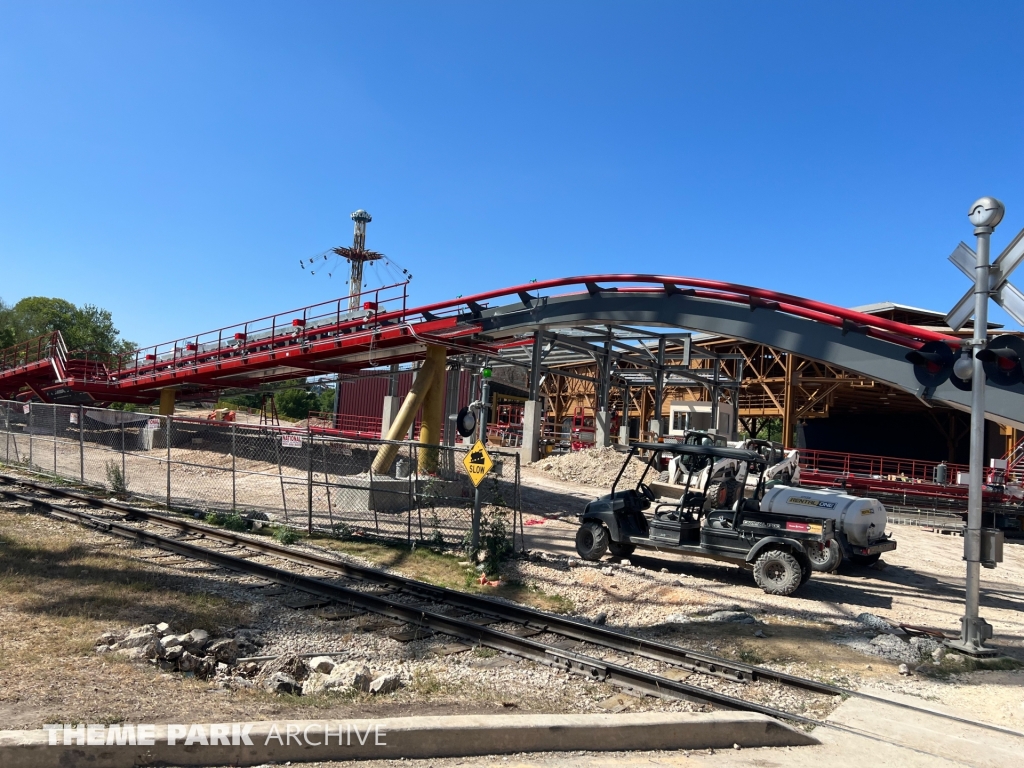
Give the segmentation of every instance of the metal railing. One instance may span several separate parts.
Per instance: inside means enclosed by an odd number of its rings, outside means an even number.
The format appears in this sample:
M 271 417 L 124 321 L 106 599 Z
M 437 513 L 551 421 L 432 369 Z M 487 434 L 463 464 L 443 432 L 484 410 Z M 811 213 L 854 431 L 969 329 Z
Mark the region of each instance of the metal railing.
M 373 472 L 372 462 L 384 440 L 317 434 L 309 429 L 281 428 L 93 408 L 0 400 L 0 464 L 101 487 L 196 512 L 235 513 L 308 529 L 452 546 L 461 544 L 472 528 L 473 487 L 462 462 L 471 446 L 438 446 L 437 474 L 418 474 L 418 442 L 394 442 L 399 453 L 387 475 Z M 510 516 L 506 527 L 518 532 L 517 547 L 522 543 L 519 454 L 492 450 L 495 467 L 481 485 L 489 514 Z
M 807 471 L 840 476 L 853 476 L 883 480 L 926 483 L 934 483 L 934 470 L 941 462 L 860 454 L 856 454 L 806 449 L 800 449 L 800 466 L 803 471 Z M 948 463 L 947 483 L 955 483 L 957 472 L 968 472 L 968 466 Z
M 59 371 L 63 374 L 63 366 L 67 359 L 67 350 L 62 335 L 58 330 L 36 337 L 14 345 L 0 351 L 0 371 L 10 370 L 39 362 L 46 362 L 52 359 L 61 366 Z
M 203 364 L 231 358 L 243 358 L 253 353 L 294 346 L 301 350 L 305 345 L 364 323 L 382 313 L 404 315 L 407 308 L 407 281 L 365 291 L 357 295 L 363 308 L 353 312 L 348 307 L 350 296 L 302 308 L 291 310 L 136 350 L 112 359 L 107 364 L 110 377 L 115 380 L 154 374 L 170 370 L 188 372 Z

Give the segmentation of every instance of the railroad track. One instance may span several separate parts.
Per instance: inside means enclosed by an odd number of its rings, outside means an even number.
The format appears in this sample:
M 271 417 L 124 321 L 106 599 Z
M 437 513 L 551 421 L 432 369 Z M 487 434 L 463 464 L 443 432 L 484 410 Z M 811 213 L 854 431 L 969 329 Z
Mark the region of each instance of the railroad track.
M 1024 735 L 1010 729 L 921 708 L 773 670 L 625 634 L 607 628 L 485 597 L 451 590 L 379 570 L 261 540 L 76 491 L 51 486 L 0 473 L 0 496 L 28 503 L 50 515 L 169 552 L 298 590 L 342 606 L 384 616 L 430 633 L 443 634 L 640 694 L 685 700 L 722 709 L 754 712 L 807 725 L 837 727 L 832 723 L 774 708 L 680 680 L 696 673 L 739 683 L 768 683 L 826 696 L 858 697 L 1012 735 Z M 594 654 L 610 652 L 646 659 L 659 667 L 657 673 L 625 665 L 626 659 L 609 660 Z M 328 575 L 329 579 L 258 562 L 257 557 L 271 557 Z M 123 519 L 104 518 L 42 497 L 67 499 L 73 503 L 122 515 Z M 178 537 L 160 535 L 143 529 L 143 525 L 172 529 Z M 458 618 L 438 611 L 438 604 L 466 612 Z M 563 641 L 546 642 L 538 638 L 551 634 Z M 29 494 L 15 490 L 16 485 L 31 489 Z M 493 625 L 513 627 L 504 631 Z

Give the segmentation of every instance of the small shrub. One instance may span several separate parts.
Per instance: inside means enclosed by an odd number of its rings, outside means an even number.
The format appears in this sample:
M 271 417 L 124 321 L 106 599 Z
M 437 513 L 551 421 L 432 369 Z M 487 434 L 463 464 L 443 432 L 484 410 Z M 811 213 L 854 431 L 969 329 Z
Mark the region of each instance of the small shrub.
M 440 521 L 436 514 L 433 514 L 431 522 L 433 530 L 427 541 L 428 546 L 438 550 L 445 548 L 445 540 L 443 535 L 440 530 Z
M 217 526 L 221 526 L 225 525 L 227 517 L 224 513 L 212 510 L 209 510 L 203 520 L 208 524 Z
M 275 532 L 274 537 L 280 544 L 289 545 L 296 543 L 300 538 L 298 532 L 291 528 L 284 526 L 279 526 Z
M 106 476 L 112 492 L 118 499 L 124 499 L 128 497 L 128 488 L 127 479 L 124 474 L 120 465 L 113 460 L 106 462 L 105 467 Z
M 238 532 L 243 532 L 248 530 L 250 522 L 237 513 L 233 513 L 225 517 L 223 525 L 227 530 Z
M 356 535 L 354 530 L 347 522 L 341 522 L 334 525 L 334 533 L 336 537 L 342 540 L 347 540 L 351 539 Z
M 483 554 L 482 561 L 485 573 L 490 576 L 497 576 L 503 563 L 513 554 L 513 546 L 507 524 L 505 514 L 495 513 L 482 519 L 480 549 Z

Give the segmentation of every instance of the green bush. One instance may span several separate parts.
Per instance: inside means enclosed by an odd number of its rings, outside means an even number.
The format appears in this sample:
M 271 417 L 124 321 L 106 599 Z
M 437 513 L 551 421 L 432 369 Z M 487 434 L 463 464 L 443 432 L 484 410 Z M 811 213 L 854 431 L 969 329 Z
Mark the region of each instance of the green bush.
M 249 530 L 249 521 L 248 521 L 237 513 L 232 513 L 224 518 L 223 526 L 228 530 L 239 532 L 243 532 Z
M 210 525 L 221 526 L 225 524 L 227 517 L 224 513 L 212 510 L 209 510 L 205 517 L 205 522 Z
M 500 567 L 512 555 L 514 550 L 507 524 L 506 515 L 496 512 L 482 519 L 481 532 L 481 550 L 484 554 L 483 560 L 484 572 L 489 576 L 498 576 L 500 572 Z
M 280 544 L 289 545 L 296 543 L 301 538 L 297 531 L 289 527 L 283 526 L 279 526 L 275 532 L 274 537 Z
M 112 492 L 118 499 L 124 499 L 128 497 L 128 488 L 127 479 L 124 474 L 120 465 L 114 461 L 108 461 L 105 465 L 106 476 Z

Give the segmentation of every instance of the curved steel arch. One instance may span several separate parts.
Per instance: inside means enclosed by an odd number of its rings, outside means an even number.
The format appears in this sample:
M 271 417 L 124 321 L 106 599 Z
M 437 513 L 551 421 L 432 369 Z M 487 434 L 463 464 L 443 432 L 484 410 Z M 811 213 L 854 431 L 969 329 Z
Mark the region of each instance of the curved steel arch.
M 869 336 L 856 328 L 838 327 L 773 309 L 677 293 L 657 291 L 598 291 L 555 297 L 536 297 L 531 300 L 483 310 L 479 321 L 482 333 L 497 339 L 533 331 L 574 325 L 615 324 L 667 327 L 703 332 L 760 344 L 836 366 L 919 396 L 923 393 L 912 366 L 905 358 L 908 347 Z M 994 421 L 1024 429 L 1024 387 L 1007 388 L 989 384 L 986 397 L 986 414 Z M 970 412 L 970 393 L 959 390 L 947 382 L 936 389 L 930 399 L 966 412 Z

